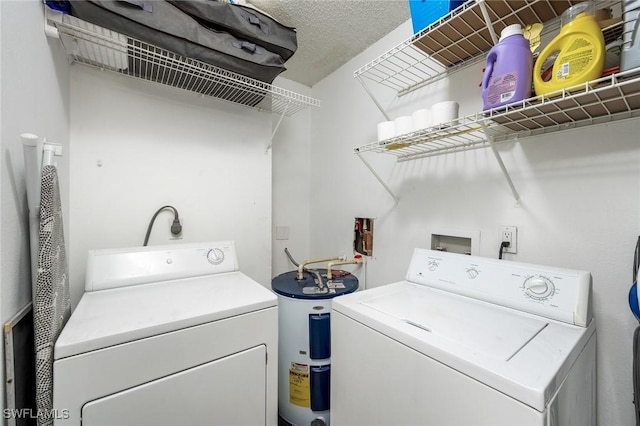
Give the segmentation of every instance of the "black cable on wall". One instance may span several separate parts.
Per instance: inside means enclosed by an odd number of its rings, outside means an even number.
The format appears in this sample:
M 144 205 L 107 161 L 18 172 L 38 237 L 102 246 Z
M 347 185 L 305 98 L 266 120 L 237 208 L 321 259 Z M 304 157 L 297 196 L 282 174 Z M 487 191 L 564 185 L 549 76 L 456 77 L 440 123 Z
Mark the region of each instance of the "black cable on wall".
M 147 246 L 151 231 L 155 220 L 159 213 L 166 209 L 171 209 L 174 213 L 174 219 L 171 226 L 171 231 L 172 235 L 177 236 L 182 232 L 182 227 L 179 220 L 179 216 L 178 212 L 176 208 L 170 205 L 165 205 L 156 211 L 149 223 L 146 233 L 144 241 L 143 246 Z

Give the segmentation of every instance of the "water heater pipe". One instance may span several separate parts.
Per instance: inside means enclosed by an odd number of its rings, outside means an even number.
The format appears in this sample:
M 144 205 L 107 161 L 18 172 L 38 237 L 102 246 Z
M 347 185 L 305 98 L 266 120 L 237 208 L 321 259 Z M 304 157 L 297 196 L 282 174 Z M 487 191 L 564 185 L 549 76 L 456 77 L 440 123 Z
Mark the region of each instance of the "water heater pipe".
M 332 267 L 336 265 L 355 264 L 360 264 L 364 263 L 364 259 L 361 257 L 357 257 L 350 260 L 333 261 L 328 263 L 327 268 L 327 281 L 330 281 L 332 278 Z
M 336 260 L 338 261 L 345 260 L 345 256 L 340 256 L 336 257 L 332 257 L 316 259 L 312 259 L 303 261 L 298 267 L 297 277 L 298 281 L 303 279 L 303 275 L 304 267 L 309 264 L 325 262 L 328 262 Z

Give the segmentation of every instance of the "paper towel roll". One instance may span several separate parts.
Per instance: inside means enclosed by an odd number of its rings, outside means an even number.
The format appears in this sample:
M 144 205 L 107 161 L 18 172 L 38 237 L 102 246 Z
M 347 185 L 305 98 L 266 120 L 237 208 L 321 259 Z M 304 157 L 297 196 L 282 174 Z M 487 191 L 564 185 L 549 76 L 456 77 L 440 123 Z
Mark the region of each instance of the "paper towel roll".
M 431 113 L 429 109 L 419 109 L 412 114 L 413 127 L 413 131 L 418 131 L 427 128 L 431 125 Z
M 431 108 L 432 116 L 432 125 L 440 125 L 444 123 L 448 125 L 452 121 L 458 119 L 459 108 L 459 104 L 454 101 L 445 101 L 434 104 Z
M 395 121 L 386 121 L 378 123 L 377 128 L 378 141 L 386 140 L 395 136 Z
M 394 120 L 395 126 L 395 135 L 398 136 L 403 135 L 407 133 L 411 133 L 413 130 L 413 121 L 411 116 L 400 116 Z

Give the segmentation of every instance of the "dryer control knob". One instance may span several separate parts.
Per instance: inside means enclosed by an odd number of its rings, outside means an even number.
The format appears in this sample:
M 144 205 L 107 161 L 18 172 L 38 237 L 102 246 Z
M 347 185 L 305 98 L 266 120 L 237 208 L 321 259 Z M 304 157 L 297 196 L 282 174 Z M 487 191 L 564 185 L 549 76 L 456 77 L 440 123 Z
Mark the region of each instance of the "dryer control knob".
M 527 296 L 535 299 L 542 300 L 547 298 L 553 295 L 555 291 L 555 288 L 551 280 L 546 277 L 542 276 L 533 276 L 526 279 L 524 283 L 524 290 Z
M 207 259 L 210 263 L 214 265 L 218 265 L 224 261 L 224 253 L 221 249 L 217 248 L 212 248 L 214 249 L 210 249 L 207 253 Z
M 469 279 L 474 279 L 478 276 L 479 272 L 476 268 L 469 268 L 471 269 L 467 269 L 466 273 Z

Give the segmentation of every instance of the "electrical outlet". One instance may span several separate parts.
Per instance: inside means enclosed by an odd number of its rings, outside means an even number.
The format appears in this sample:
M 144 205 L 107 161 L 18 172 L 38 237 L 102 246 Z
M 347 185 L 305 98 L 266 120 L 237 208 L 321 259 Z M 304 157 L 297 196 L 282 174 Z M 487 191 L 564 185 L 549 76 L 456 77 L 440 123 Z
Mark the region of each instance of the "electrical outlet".
M 517 254 L 517 227 L 513 226 L 500 226 L 500 232 L 499 243 L 506 241 L 510 242 L 509 247 L 503 247 L 503 253 Z

